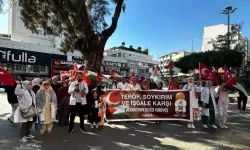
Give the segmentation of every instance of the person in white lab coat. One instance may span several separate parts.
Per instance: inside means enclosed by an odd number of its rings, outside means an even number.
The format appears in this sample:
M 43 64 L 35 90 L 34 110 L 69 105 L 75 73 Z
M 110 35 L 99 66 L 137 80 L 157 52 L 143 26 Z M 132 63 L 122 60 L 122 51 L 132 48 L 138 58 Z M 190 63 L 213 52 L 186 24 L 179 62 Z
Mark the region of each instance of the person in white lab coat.
M 14 123 L 21 123 L 21 127 L 20 136 L 21 140 L 20 141 L 24 143 L 28 141 L 28 139 L 34 138 L 33 134 L 32 136 L 31 134 L 31 130 L 32 124 L 36 121 L 37 117 L 36 116 L 37 116 L 36 101 L 35 93 L 32 90 L 32 85 L 31 81 L 24 81 L 21 86 L 19 83 L 18 83 L 15 89 L 15 93 L 17 97 L 19 104 L 14 114 Z M 35 116 L 33 116 L 27 118 L 23 118 L 21 112 L 19 111 L 24 110 L 31 108 L 31 107 L 35 109 L 34 110 L 36 114 Z
M 68 93 L 71 94 L 70 101 L 70 121 L 68 133 L 71 134 L 73 131 L 74 127 L 74 123 L 75 117 L 77 114 L 78 112 L 80 119 L 80 128 L 81 132 L 85 132 L 86 131 L 84 127 L 84 116 L 86 115 L 87 111 L 87 103 L 86 94 L 88 94 L 89 90 L 89 89 L 86 82 L 82 80 L 82 76 L 79 72 L 78 76 L 77 81 L 72 82 L 68 90 Z
M 206 80 L 205 86 L 202 90 L 201 92 L 202 110 L 202 123 L 204 128 L 208 128 L 208 122 L 212 128 L 218 128 L 215 125 L 215 114 L 217 114 L 217 108 L 215 98 L 216 97 L 218 96 L 213 87 L 212 88 L 213 82 L 209 80 L 207 82 Z
M 188 80 L 188 84 L 184 85 L 183 90 L 189 90 L 190 92 L 191 107 L 193 108 L 193 111 L 198 110 L 199 110 L 198 100 L 195 95 L 197 93 L 195 92 L 200 92 L 201 90 L 201 86 L 202 85 L 198 86 L 195 84 L 194 83 L 194 79 L 193 77 L 189 77 Z M 194 124 L 192 123 L 194 122 L 189 122 L 187 126 L 189 128 L 195 128 Z
M 126 81 L 126 77 L 122 77 L 121 83 L 120 81 L 117 85 L 117 89 L 122 90 L 129 88 L 128 87 L 128 83 Z

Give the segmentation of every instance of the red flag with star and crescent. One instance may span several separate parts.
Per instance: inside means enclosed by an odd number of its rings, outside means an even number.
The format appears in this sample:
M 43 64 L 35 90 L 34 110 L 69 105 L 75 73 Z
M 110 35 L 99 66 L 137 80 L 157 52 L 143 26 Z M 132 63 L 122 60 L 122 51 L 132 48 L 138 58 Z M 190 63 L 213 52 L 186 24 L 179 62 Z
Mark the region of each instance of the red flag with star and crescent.
M 219 84 L 219 80 L 217 76 L 215 74 L 213 70 L 209 68 L 204 64 L 203 63 L 199 63 L 199 69 L 200 75 L 200 79 L 208 80 L 212 80 L 211 81 L 218 85 Z
M 225 84 L 223 85 L 228 86 L 236 85 L 236 76 L 232 76 L 232 75 L 229 70 L 227 66 L 225 64 L 224 69 L 224 78 Z

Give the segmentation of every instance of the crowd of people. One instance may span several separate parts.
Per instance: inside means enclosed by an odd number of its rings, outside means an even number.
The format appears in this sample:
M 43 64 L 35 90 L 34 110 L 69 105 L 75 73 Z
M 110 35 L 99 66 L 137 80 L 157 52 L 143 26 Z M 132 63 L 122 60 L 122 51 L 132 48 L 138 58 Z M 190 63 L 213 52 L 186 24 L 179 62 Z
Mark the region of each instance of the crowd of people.
M 59 82 L 59 78 L 56 76 L 43 82 L 39 77 L 31 81 L 21 81 L 20 77 L 14 77 L 15 81 L 15 85 L 13 87 L 7 86 L 5 88 L 8 100 L 12 107 L 12 115 L 7 119 L 12 123 L 21 123 L 20 140 L 22 142 L 27 142 L 29 138 L 34 138 L 34 136 L 30 133 L 33 123 L 41 124 L 41 128 L 37 127 L 40 133 L 41 134 L 52 133 L 53 129 L 53 124 L 57 119 L 59 126 L 69 126 L 68 133 L 71 134 L 74 129 L 74 121 L 76 116 L 78 115 L 80 119 L 80 132 L 86 132 L 84 121 L 86 117 L 90 124 L 90 130 L 93 132 L 103 129 L 105 107 L 103 98 L 105 94 L 101 82 L 93 81 L 88 85 L 82 79 L 82 74 L 79 73 L 76 81 L 63 80 Z M 193 120 L 201 120 L 204 128 L 208 128 L 208 124 L 213 128 L 217 128 L 216 123 L 216 115 L 218 119 L 218 126 L 221 128 L 228 128 L 227 123 L 227 114 L 229 99 L 228 94 L 231 89 L 223 85 L 222 84 L 217 92 L 216 92 L 211 81 L 206 81 L 204 86 L 201 81 L 196 85 L 193 77 L 189 77 L 187 85 L 182 86 L 177 79 L 173 79 L 171 85 L 168 90 L 189 90 L 191 94 L 190 98 L 191 102 L 190 106 L 193 108 Z M 111 77 L 112 83 L 109 89 L 124 90 L 163 90 L 163 82 L 154 83 L 154 80 L 149 80 L 145 79 L 139 84 L 136 77 L 132 76 L 128 81 L 127 78 L 123 77 L 118 81 Z M 247 97 L 239 90 L 238 107 L 240 112 L 245 111 L 246 107 Z M 187 125 L 188 128 L 195 128 L 194 123 L 190 121 Z M 157 125 L 161 123 L 161 121 L 156 121 Z M 241 101 L 243 101 L 243 106 L 241 109 Z

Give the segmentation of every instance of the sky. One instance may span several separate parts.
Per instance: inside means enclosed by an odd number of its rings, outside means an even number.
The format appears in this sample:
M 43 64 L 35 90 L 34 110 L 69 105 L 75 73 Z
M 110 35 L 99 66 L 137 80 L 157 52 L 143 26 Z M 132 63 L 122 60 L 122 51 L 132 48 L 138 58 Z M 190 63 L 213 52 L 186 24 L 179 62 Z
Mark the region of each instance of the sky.
M 162 55 L 181 50 L 191 51 L 192 45 L 192 39 L 194 39 L 194 51 L 200 51 L 202 43 L 203 30 L 205 26 L 209 26 L 219 24 L 227 24 L 227 16 L 220 14 L 225 7 L 230 6 L 236 7 L 238 9 L 231 16 L 231 23 L 237 23 L 244 22 L 242 32 L 246 37 L 250 38 L 250 13 L 249 8 L 250 4 L 250 0 L 125 0 L 126 6 L 126 12 L 121 14 L 116 31 L 110 38 L 107 43 L 105 48 L 108 48 L 116 46 L 120 46 L 122 42 L 125 42 L 127 46 L 133 45 L 134 48 L 140 47 L 149 49 L 149 53 L 154 56 L 155 59 Z M 8 14 L 2 15 L 0 15 L 0 33 L 8 33 Z M 107 20 L 109 24 L 111 20 Z

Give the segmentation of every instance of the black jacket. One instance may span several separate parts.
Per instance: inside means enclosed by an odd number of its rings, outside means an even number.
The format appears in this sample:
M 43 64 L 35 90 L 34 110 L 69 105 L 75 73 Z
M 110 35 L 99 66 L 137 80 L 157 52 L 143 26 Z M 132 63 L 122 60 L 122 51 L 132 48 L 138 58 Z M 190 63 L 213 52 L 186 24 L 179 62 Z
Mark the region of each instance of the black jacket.
M 100 99 L 99 98 L 93 99 L 95 98 L 89 98 L 87 102 L 88 110 L 89 113 L 98 112 L 99 110 L 100 109 L 95 107 L 96 105 L 96 100 L 97 102 L 98 107 L 100 103 Z
M 10 104 L 14 104 L 18 103 L 17 96 L 15 94 L 15 89 L 17 85 L 16 83 L 14 86 L 5 86 L 5 91 L 7 94 L 7 99 Z

